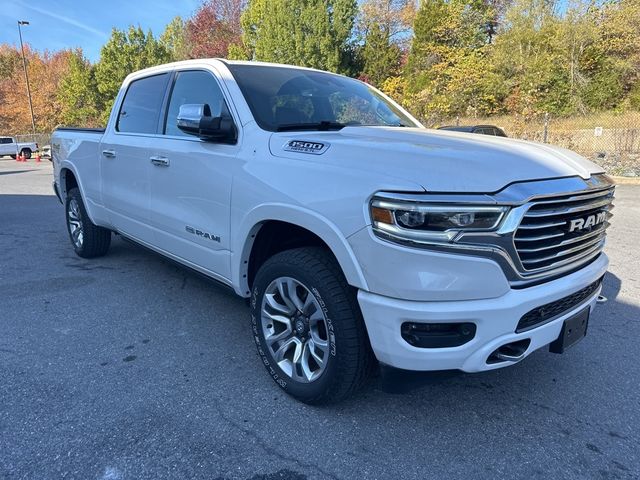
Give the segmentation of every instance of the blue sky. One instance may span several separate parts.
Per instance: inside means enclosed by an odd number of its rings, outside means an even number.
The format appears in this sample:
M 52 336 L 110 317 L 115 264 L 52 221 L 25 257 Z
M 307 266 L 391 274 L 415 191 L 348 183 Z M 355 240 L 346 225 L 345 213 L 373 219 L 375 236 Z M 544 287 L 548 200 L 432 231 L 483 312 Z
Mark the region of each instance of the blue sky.
M 201 0 L 106 0 L 102 1 L 90 0 L 2 0 L 0 11 L 0 43 L 19 45 L 17 26 L 17 20 L 27 20 L 31 25 L 23 27 L 23 41 L 38 50 L 56 50 L 67 48 L 82 47 L 88 58 L 92 61 L 98 60 L 101 47 L 109 37 L 112 27 L 124 29 L 131 24 L 140 25 L 145 31 L 150 28 L 155 35 L 159 35 L 170 20 L 177 15 L 188 17 L 200 4 Z

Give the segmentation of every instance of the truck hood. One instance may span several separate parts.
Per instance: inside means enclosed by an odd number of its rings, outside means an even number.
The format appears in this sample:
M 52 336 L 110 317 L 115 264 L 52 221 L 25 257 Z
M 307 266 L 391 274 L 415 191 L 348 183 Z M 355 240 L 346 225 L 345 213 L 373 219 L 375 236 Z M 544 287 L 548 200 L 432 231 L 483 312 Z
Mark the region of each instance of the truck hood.
M 420 184 L 425 190 L 435 192 L 488 193 L 498 191 L 508 184 L 516 182 L 572 176 L 580 176 L 587 179 L 593 174 L 603 172 L 601 168 L 574 152 L 550 145 L 484 135 L 415 128 L 381 127 L 346 127 L 339 131 L 323 132 L 290 132 L 274 133 L 270 139 L 270 150 L 273 155 L 363 170 Z M 289 143 L 293 141 L 310 142 L 305 149 L 305 143 Z

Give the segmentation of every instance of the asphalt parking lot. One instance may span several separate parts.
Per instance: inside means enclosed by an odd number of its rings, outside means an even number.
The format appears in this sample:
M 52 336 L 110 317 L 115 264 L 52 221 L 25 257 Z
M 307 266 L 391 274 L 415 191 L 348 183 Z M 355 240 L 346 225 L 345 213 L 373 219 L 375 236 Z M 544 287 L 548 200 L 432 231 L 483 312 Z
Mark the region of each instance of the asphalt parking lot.
M 279 479 L 574 478 L 615 479 L 640 478 L 640 186 L 620 185 L 607 249 L 612 262 L 603 293 L 610 299 L 592 315 L 588 336 L 563 356 L 540 351 L 511 368 L 474 375 L 453 373 L 419 374 L 383 371 L 359 396 L 339 405 L 320 408 L 301 405 L 282 393 L 269 378 L 255 353 L 245 302 L 226 290 L 154 254 L 115 237 L 109 256 L 92 261 L 75 257 L 64 227 L 63 209 L 50 191 L 51 165 L 0 160 L 0 479 Z

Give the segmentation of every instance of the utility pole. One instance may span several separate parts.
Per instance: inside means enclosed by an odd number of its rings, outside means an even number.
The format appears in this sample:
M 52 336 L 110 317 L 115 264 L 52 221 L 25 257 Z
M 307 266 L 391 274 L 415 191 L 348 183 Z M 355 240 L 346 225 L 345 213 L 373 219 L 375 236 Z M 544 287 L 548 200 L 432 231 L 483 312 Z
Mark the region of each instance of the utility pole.
M 36 132 L 34 115 L 28 75 L 26 59 L 23 44 L 21 32 L 21 25 L 29 25 L 29 21 L 18 20 L 18 27 L 22 57 L 27 90 L 28 95 L 28 99 L 31 117 L 32 127 L 32 132 L 35 136 Z

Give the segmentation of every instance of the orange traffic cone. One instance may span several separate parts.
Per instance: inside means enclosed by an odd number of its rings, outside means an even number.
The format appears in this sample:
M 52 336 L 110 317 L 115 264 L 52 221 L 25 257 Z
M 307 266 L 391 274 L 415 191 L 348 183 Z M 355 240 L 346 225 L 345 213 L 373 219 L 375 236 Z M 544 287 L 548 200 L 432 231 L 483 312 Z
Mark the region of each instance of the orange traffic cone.
M 42 162 L 41 161 L 41 157 L 40 154 L 37 154 L 35 158 L 35 162 L 38 163 Z
M 17 155 L 17 161 L 21 162 L 24 161 L 24 160 L 21 153 Z

